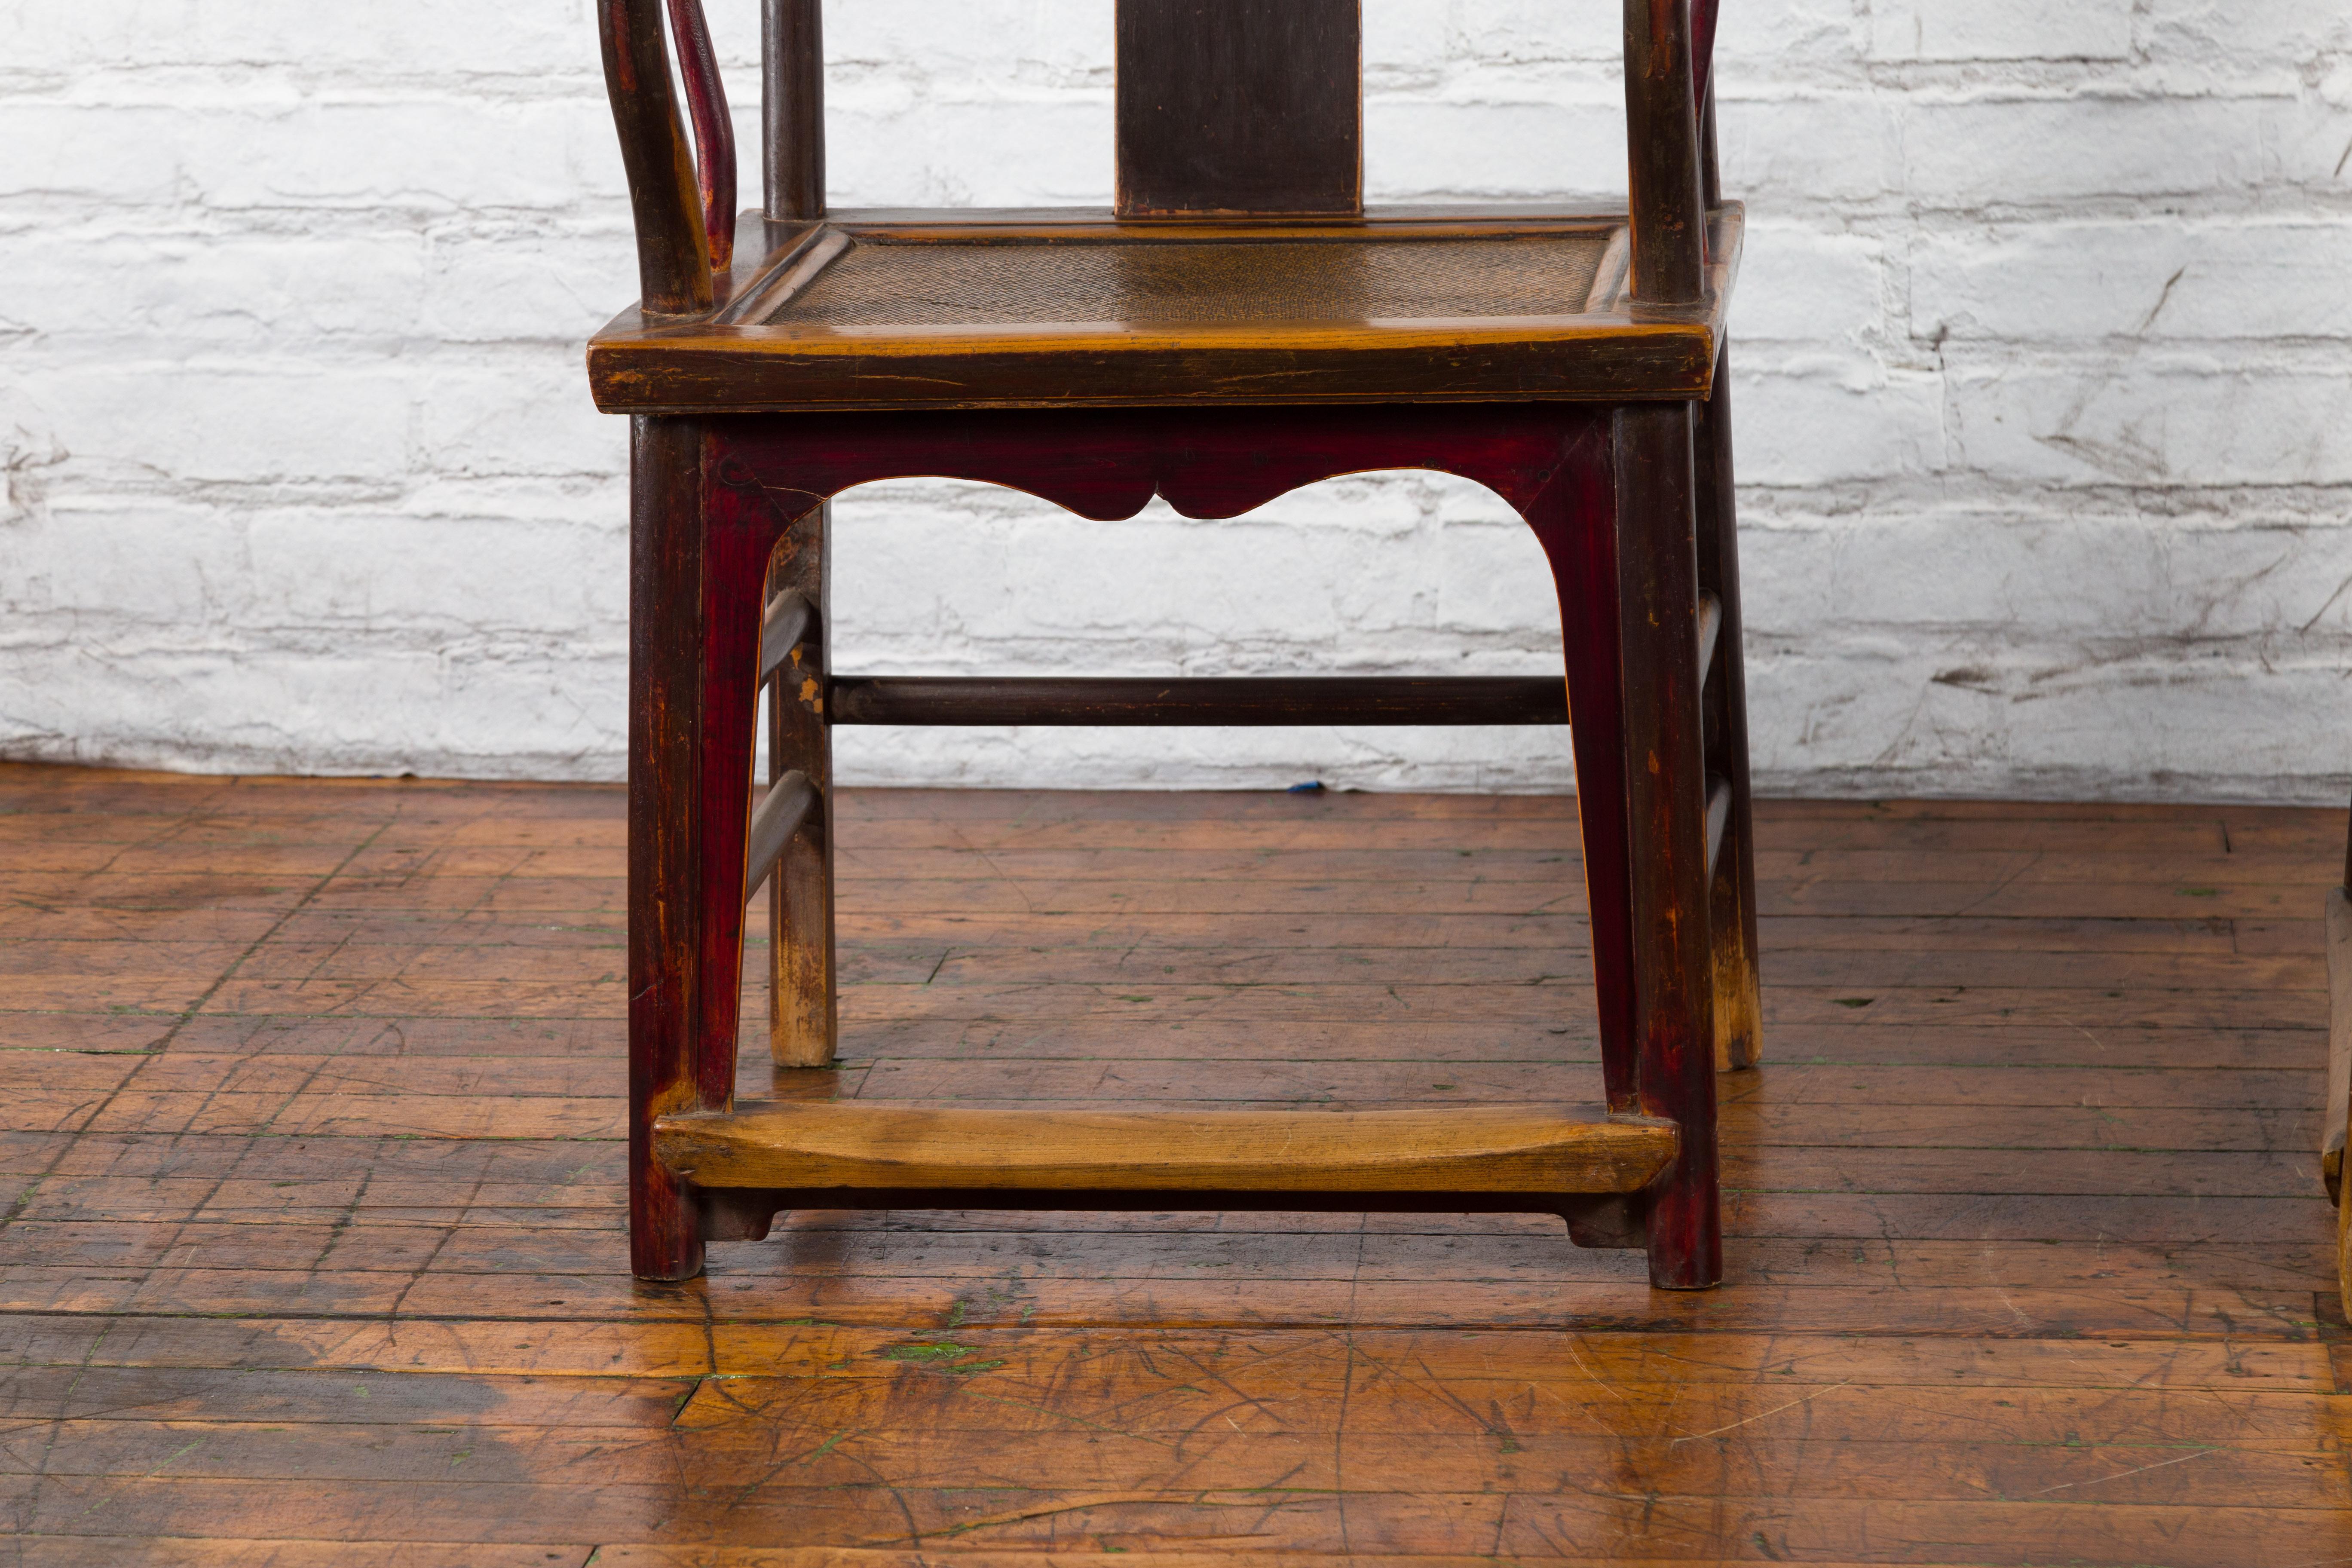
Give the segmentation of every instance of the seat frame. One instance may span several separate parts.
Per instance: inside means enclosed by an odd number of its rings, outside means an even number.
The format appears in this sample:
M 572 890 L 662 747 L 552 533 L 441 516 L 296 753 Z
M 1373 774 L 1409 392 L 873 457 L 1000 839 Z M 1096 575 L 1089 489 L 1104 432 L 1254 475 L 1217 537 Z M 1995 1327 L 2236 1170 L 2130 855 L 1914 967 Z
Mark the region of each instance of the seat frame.
M 761 255 L 734 266 L 731 148 L 697 0 L 668 0 L 703 156 L 698 166 L 672 98 L 661 14 L 653 0 L 603 0 L 607 79 L 632 181 L 645 300 L 591 346 L 599 405 L 632 414 L 629 940 L 632 1268 L 643 1279 L 681 1279 L 700 1271 L 706 1240 L 761 1236 L 777 1211 L 800 1206 L 1515 1210 L 1559 1215 L 1581 1245 L 1646 1247 L 1655 1285 L 1706 1289 L 1722 1278 L 1715 1072 L 1758 1058 L 1753 865 L 1723 311 L 1738 218 L 1714 193 L 1711 101 L 1703 84 L 1711 0 L 1626 0 L 1633 196 L 1623 225 L 1629 303 L 1598 342 L 1675 341 L 1680 377 L 1603 376 L 1536 395 L 1379 390 L 1371 402 L 1168 387 L 1130 363 L 1056 406 L 975 380 L 943 406 L 851 376 L 845 396 L 773 390 L 801 351 L 723 319 L 730 300 L 772 280 L 823 226 L 815 0 L 767 0 L 768 179 Z M 814 1091 L 771 1107 L 734 1100 L 746 900 L 772 878 L 772 1047 L 780 1067 L 828 1066 L 836 1046 L 829 724 L 920 712 L 923 682 L 836 681 L 826 660 L 829 499 L 874 479 L 925 475 L 1012 486 L 1094 520 L 1129 518 L 1157 496 L 1186 518 L 1233 518 L 1301 486 L 1351 473 L 1419 467 L 1481 482 L 1520 513 L 1545 552 L 1558 589 L 1584 847 L 1607 1104 L 1602 1115 L 1530 1111 L 1500 1134 L 1491 1112 L 1327 1112 L 1301 1143 L 1296 1113 L 1139 1112 L 1157 1131 L 1105 1141 L 1095 1112 L 935 1110 L 910 1121 Z M 1314 722 L 1318 691 L 1423 721 L 1524 719 L 1530 700 L 1487 683 L 1289 681 L 1263 701 L 1201 686 L 966 680 L 960 697 L 997 722 Z M 754 809 L 755 716 L 762 681 L 770 689 L 771 787 Z M 1215 0 L 1289 22 L 1311 0 Z M 929 691 L 932 714 L 950 717 L 959 694 Z M 1028 1157 L 1008 1160 L 1008 1125 Z

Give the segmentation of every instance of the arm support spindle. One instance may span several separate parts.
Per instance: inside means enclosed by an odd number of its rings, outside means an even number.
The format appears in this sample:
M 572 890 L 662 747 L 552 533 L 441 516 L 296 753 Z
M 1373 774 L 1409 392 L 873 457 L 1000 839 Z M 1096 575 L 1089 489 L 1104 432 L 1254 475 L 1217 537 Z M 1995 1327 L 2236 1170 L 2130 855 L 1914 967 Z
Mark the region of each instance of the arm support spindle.
M 721 79 L 700 0 L 667 0 L 672 36 L 676 38 L 697 153 L 698 182 L 711 267 L 714 271 L 726 271 L 731 263 L 734 237 L 737 169 L 732 125 Z
M 725 107 L 697 0 L 670 0 L 693 24 L 684 54 L 686 75 L 699 126 L 709 115 L 714 127 L 703 142 L 709 179 L 699 176 L 672 88 L 660 0 L 598 0 L 604 73 L 630 188 L 641 275 L 642 308 L 650 314 L 688 314 L 707 310 L 712 303 L 713 222 L 706 217 L 702 193 L 723 197 L 730 210 L 725 225 L 730 250 L 734 180 L 733 153 Z

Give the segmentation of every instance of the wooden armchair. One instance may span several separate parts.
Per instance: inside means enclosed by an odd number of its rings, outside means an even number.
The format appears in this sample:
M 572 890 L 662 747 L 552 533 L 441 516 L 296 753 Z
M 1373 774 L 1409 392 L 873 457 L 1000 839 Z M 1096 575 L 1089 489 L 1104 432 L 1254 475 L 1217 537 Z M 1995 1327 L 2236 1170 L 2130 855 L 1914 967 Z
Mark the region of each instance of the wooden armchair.
M 817 0 L 764 0 L 764 204 L 738 247 L 728 115 L 697 0 L 668 0 L 698 159 L 678 112 L 656 0 L 600 0 L 605 68 L 635 205 L 643 300 L 593 340 L 587 363 L 599 406 L 633 416 L 630 934 L 633 1267 L 646 1279 L 697 1273 L 706 1240 L 760 1236 L 789 1206 L 1517 1210 L 1559 1215 L 1582 1245 L 1647 1247 L 1655 1284 L 1704 1289 L 1720 1279 L 1714 1072 L 1757 1054 L 1753 878 L 1723 326 L 1742 215 L 1717 195 L 1707 64 L 1714 0 L 1625 0 L 1630 209 L 1363 209 L 1357 0 L 1118 0 L 1118 206 L 1107 211 L 826 212 Z M 732 1098 L 745 901 L 772 876 L 777 1062 L 822 1066 L 835 1048 L 828 726 L 842 723 L 1563 722 L 1571 715 L 1604 1054 L 1605 1112 L 1547 1106 L 1319 1113 L 984 1111 L 822 1100 L 754 1106 Z M 828 498 L 877 478 L 932 474 L 1017 487 L 1096 520 L 1129 517 L 1156 495 L 1190 518 L 1226 518 L 1333 475 L 1406 467 L 1477 479 L 1518 510 L 1548 552 L 1564 616 L 1566 684 L 1546 679 L 1055 680 L 835 678 L 826 662 Z M 763 679 L 774 693 L 770 788 L 753 808 L 754 699 Z

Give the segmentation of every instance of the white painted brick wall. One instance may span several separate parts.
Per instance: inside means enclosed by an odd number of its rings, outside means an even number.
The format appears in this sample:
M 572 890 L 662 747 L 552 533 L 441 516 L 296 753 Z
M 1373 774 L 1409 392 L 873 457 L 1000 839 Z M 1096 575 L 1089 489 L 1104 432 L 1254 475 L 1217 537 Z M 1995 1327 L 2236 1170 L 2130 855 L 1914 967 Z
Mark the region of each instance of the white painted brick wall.
M 1726 0 L 1720 72 L 1728 185 L 1752 204 L 1749 258 L 1734 318 L 1755 743 L 1774 789 L 2336 799 L 2352 753 L 2352 5 L 2341 0 Z M 579 345 L 633 290 L 625 215 L 586 0 L 331 7 L 292 0 L 81 0 L 0 12 L 0 754 L 202 768 L 616 777 L 625 731 L 624 426 L 588 407 Z M 1556 668 L 1558 629 L 1538 552 L 1496 500 L 1467 483 L 1409 474 L 1318 487 L 1237 521 L 1086 523 L 1013 495 L 934 482 L 877 487 L 844 502 L 837 609 L 845 665 L 870 669 L 1047 672 L 1512 671 Z M 1100 203 L 1110 183 L 1108 0 L 835 0 L 830 18 L 833 195 L 842 203 Z M 1598 0 L 1367 0 L 1368 177 L 1376 199 L 1531 198 L 1622 185 L 1615 5 Z M 842 732 L 849 776 L 905 781 L 1555 788 L 1570 773 L 1557 732 L 1375 731 Z M 709 0 L 752 148 L 751 0 Z

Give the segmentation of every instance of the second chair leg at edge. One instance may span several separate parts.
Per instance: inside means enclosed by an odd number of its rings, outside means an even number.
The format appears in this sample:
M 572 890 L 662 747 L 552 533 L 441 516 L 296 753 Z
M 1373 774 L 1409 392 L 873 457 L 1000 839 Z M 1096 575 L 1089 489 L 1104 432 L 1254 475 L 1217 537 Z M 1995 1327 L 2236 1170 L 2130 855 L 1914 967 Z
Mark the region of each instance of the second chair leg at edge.
M 1729 823 L 1709 882 L 1710 948 L 1718 1070 L 1756 1068 L 1761 1057 L 1753 833 L 1730 401 L 1728 347 L 1717 358 L 1712 395 L 1695 408 L 1694 468 L 1697 556 L 1700 587 L 1716 596 L 1721 618 L 1705 692 L 1709 771 L 1731 783 Z
M 834 826 L 830 729 L 824 709 L 829 615 L 826 564 L 830 505 L 814 508 L 788 528 L 772 558 L 769 595 L 799 593 L 814 610 L 805 636 L 779 667 L 769 685 L 770 787 L 790 772 L 801 772 L 814 791 L 814 800 L 800 831 L 786 844 L 770 885 L 770 1037 L 772 1059 L 779 1068 L 826 1068 L 834 1063 L 837 1045 L 833 868 Z

